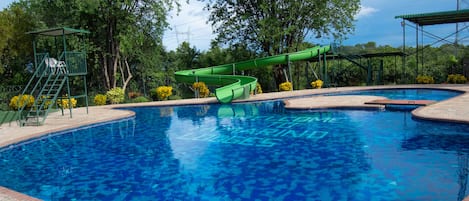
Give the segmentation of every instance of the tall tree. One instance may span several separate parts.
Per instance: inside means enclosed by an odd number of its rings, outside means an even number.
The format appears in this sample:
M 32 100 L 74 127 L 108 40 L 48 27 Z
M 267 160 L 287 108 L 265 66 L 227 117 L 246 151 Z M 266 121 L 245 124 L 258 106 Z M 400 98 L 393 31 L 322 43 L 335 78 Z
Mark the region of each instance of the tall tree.
M 298 46 L 308 37 L 313 37 L 330 36 L 339 40 L 343 38 L 354 30 L 353 25 L 354 16 L 359 11 L 360 5 L 360 0 L 288 0 L 284 1 L 268 0 L 209 0 L 206 9 L 211 12 L 209 19 L 215 29 L 214 31 L 217 35 L 217 41 L 224 43 L 233 44 L 242 41 L 250 45 L 251 49 L 264 52 L 270 55 L 285 53 L 290 51 L 297 50 Z M 276 80 L 283 79 L 283 73 L 281 68 L 276 68 L 277 76 Z
M 167 13 L 174 8 L 179 8 L 178 0 L 59 0 L 55 1 L 43 0 L 29 0 L 33 9 L 37 12 L 41 13 L 42 19 L 48 27 L 63 26 L 69 26 L 86 29 L 91 31 L 90 42 L 91 60 L 90 64 L 99 69 L 91 71 L 104 77 L 96 80 L 102 80 L 106 89 L 108 89 L 118 86 L 126 88 L 133 76 L 132 71 L 132 67 L 144 63 L 146 67 L 152 60 L 140 55 L 149 54 L 149 51 L 158 51 L 157 46 L 161 46 L 161 40 L 164 30 L 168 25 L 166 18 Z M 152 48 L 157 48 L 154 50 L 149 50 Z
M 11 4 L 8 8 L 0 12 L 0 73 L 2 82 L 0 85 L 20 85 L 27 79 L 27 75 L 25 72 L 26 63 L 32 62 L 32 53 L 31 44 L 32 38 L 28 35 L 24 33 L 38 27 L 39 25 L 38 21 L 30 20 L 36 17 L 27 11 L 23 2 L 16 2 Z

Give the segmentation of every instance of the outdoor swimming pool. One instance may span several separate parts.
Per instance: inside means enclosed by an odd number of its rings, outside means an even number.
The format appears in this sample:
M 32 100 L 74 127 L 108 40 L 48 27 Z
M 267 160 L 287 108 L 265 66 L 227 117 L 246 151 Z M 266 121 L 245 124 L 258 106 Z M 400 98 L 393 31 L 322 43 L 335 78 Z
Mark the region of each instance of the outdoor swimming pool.
M 461 200 L 466 194 L 469 159 L 469 125 L 442 123 L 413 120 L 409 112 L 368 110 L 339 110 L 285 111 L 280 100 L 252 103 L 225 105 L 205 105 L 174 107 L 148 107 L 132 108 L 137 117 L 56 134 L 16 146 L 0 150 L 0 185 L 45 200 L 363 200 Z M 427 98 L 445 91 L 415 90 Z M 446 92 L 445 98 L 453 97 L 457 92 Z M 409 89 L 407 94 L 415 94 Z

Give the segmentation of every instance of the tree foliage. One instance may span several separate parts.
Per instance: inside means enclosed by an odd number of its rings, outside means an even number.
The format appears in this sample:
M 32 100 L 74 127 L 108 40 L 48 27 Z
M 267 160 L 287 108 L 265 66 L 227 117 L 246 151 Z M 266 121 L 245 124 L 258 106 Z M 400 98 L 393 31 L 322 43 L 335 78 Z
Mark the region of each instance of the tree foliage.
M 206 8 L 210 13 L 209 20 L 215 28 L 215 32 L 218 36 L 217 39 L 221 42 L 232 44 L 243 42 L 247 44 L 254 50 L 259 50 L 272 55 L 283 53 L 294 50 L 309 36 L 321 37 L 324 36 L 332 36 L 337 39 L 344 38 L 345 35 L 353 31 L 353 23 L 354 16 L 359 10 L 360 0 L 295 0 L 283 1 L 261 0 L 214 0 L 209 2 Z
M 166 17 L 169 10 L 179 8 L 176 0 L 117 0 L 113 1 L 101 0 L 20 0 L 0 12 L 0 67 L 1 85 L 20 85 L 25 83 L 30 75 L 25 69 L 27 64 L 33 61 L 31 38 L 26 32 L 40 29 L 64 26 L 89 30 L 87 41 L 88 87 L 91 95 L 105 92 L 114 87 L 127 88 L 127 92 L 136 92 L 148 96 L 157 86 L 171 86 L 176 96 L 193 97 L 195 93 L 190 90 L 190 85 L 177 83 L 174 77 L 174 71 L 213 66 L 299 50 L 314 46 L 314 37 L 327 36 L 340 40 L 353 30 L 352 22 L 359 5 L 358 0 L 274 1 L 258 0 L 254 1 L 216 0 L 209 0 L 206 8 L 211 12 L 210 21 L 214 26 L 218 35 L 217 40 L 212 42 L 210 49 L 203 51 L 187 42 L 180 44 L 176 50 L 166 51 L 162 44 L 162 33 L 167 26 Z M 418 67 L 414 47 L 406 47 L 407 56 L 404 65 L 401 57 L 387 57 L 370 59 L 373 72 L 373 84 L 390 84 L 415 83 L 418 75 L 432 76 L 436 84 L 446 82 L 449 74 L 463 74 L 469 71 L 463 67 L 468 65 L 469 47 L 462 45 L 447 44 L 439 46 L 425 46 L 424 54 L 419 56 Z M 265 92 L 278 91 L 278 85 L 289 79 L 295 89 L 311 88 L 310 82 L 320 79 L 324 81 L 324 87 L 328 87 L 331 82 L 340 87 L 366 84 L 367 72 L 350 61 L 327 59 L 327 75 L 322 74 L 324 69 L 317 61 L 292 63 L 289 76 L 284 76 L 282 66 L 274 66 L 235 72 L 241 74 L 257 77 Z M 359 54 L 401 51 L 402 47 L 380 46 L 375 42 L 340 47 L 340 54 Z M 48 48 L 54 46 L 54 40 L 47 40 L 39 45 Z M 67 44 L 71 47 L 79 46 L 78 41 L 72 40 Z M 384 66 L 383 70 L 378 69 L 382 60 Z
M 142 58 L 142 56 L 152 56 L 161 45 L 161 38 L 164 30 L 167 26 L 166 17 L 167 13 L 171 10 L 178 7 L 177 1 L 171 0 L 116 0 L 112 1 L 104 0 L 61 0 L 57 1 L 41 0 L 29 0 L 32 9 L 41 16 L 41 20 L 49 27 L 64 26 L 70 26 L 76 28 L 82 28 L 91 31 L 90 42 L 90 51 L 93 56 L 90 64 L 96 68 L 90 72 L 104 75 L 103 79 L 98 79 L 103 81 L 105 90 L 121 86 L 125 89 L 132 79 L 134 70 L 138 68 L 142 68 L 154 65 L 153 60 Z
M 206 9 L 211 12 L 209 19 L 215 29 L 214 31 L 217 35 L 218 42 L 230 44 L 247 44 L 249 48 L 256 52 L 260 51 L 268 55 L 275 55 L 299 50 L 306 38 L 313 37 L 318 37 L 329 36 L 339 40 L 343 39 L 346 35 L 354 30 L 353 24 L 354 16 L 359 11 L 360 5 L 360 0 L 293 0 L 283 1 L 261 0 L 209 0 Z M 285 81 L 284 66 L 279 66 L 274 69 L 275 78 L 277 85 Z
M 0 12 L 0 31 L 1 35 L 0 40 L 0 75 L 3 77 L 2 84 L 16 85 L 21 84 L 27 79 L 26 65 L 32 61 L 31 37 L 25 33 L 40 26 L 40 22 L 32 20 L 35 16 L 27 11 L 24 3 L 13 3 L 8 8 Z

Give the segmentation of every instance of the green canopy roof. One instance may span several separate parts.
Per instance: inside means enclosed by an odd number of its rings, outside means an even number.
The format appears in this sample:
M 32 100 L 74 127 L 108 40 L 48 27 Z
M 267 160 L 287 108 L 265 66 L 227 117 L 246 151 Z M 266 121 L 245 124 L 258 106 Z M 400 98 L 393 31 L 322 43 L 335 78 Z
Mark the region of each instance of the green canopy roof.
M 76 29 L 65 27 L 56 27 L 58 28 L 54 28 L 39 30 L 35 31 L 27 32 L 27 34 L 39 35 L 50 36 L 57 36 L 75 34 L 80 33 L 85 34 L 89 34 L 90 32 L 86 30 Z
M 469 8 L 464 10 L 449 11 L 439 12 L 426 13 L 418 14 L 414 14 L 395 16 L 396 19 L 401 18 L 409 21 L 419 25 L 420 26 L 430 25 L 443 24 L 453 23 L 464 22 L 468 22 L 469 20 Z

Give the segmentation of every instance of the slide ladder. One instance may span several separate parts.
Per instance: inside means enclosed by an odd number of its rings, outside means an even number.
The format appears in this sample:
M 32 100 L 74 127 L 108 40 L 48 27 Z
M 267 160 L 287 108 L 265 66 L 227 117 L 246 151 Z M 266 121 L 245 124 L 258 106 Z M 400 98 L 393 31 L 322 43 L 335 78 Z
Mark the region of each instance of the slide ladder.
M 256 89 L 257 78 L 249 76 L 235 75 L 236 70 L 246 70 L 265 67 L 274 65 L 285 64 L 291 62 L 309 60 L 327 52 L 331 50 L 331 46 L 318 46 L 304 50 L 291 53 L 266 57 L 228 64 L 196 69 L 186 70 L 175 72 L 175 77 L 177 81 L 191 84 L 195 82 L 204 82 L 208 85 L 217 86 L 221 86 L 215 90 L 215 94 L 219 102 L 224 103 L 229 103 L 238 98 L 246 98 Z

